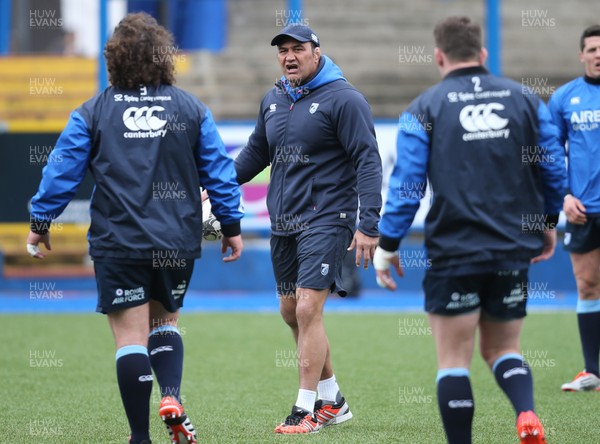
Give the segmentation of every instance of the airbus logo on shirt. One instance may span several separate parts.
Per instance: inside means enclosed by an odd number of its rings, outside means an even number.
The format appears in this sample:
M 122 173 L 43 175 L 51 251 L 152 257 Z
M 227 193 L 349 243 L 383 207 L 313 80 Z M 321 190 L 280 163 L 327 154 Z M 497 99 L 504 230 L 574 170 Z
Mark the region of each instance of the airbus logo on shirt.
M 570 121 L 574 131 L 590 131 L 595 130 L 599 127 L 600 119 L 600 110 L 584 110 L 576 112 L 574 111 L 571 115 Z
M 126 138 L 146 138 L 165 137 L 167 130 L 163 128 L 168 122 L 154 115 L 155 112 L 161 112 L 165 110 L 162 106 L 152 106 L 150 107 L 144 106 L 142 107 L 128 107 L 123 114 L 123 124 L 132 132 L 126 132 L 122 135 Z

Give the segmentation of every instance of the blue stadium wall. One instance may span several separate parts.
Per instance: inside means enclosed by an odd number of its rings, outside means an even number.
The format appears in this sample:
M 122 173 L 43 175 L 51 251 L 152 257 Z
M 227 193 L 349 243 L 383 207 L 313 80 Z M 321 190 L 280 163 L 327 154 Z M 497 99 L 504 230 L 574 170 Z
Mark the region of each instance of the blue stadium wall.
M 223 264 L 218 242 L 205 242 L 202 257 L 195 262 L 195 267 L 189 289 L 201 291 L 275 291 L 275 283 L 273 278 L 269 251 L 266 245 L 252 245 L 252 242 L 247 242 L 241 259 L 233 263 Z M 542 283 L 550 290 L 561 292 L 575 292 L 576 288 L 571 269 L 569 255 L 559 245 L 552 259 L 532 266 L 530 270 L 530 282 Z M 404 278 L 399 281 L 399 291 L 419 292 L 425 271 L 421 266 L 406 269 Z M 64 290 L 95 290 L 95 281 L 91 278 L 59 278 L 53 277 L 51 281 L 57 283 L 58 287 Z M 410 258 L 422 258 L 422 237 L 415 233 L 404 241 L 402 251 L 404 256 Z M 28 291 L 32 278 L 6 278 L 0 269 L 0 290 L 9 290 Z M 368 270 L 358 269 L 363 289 L 376 289 L 373 267 Z M 390 298 L 395 296 L 390 293 Z M 0 263 L 3 263 L 1 256 Z

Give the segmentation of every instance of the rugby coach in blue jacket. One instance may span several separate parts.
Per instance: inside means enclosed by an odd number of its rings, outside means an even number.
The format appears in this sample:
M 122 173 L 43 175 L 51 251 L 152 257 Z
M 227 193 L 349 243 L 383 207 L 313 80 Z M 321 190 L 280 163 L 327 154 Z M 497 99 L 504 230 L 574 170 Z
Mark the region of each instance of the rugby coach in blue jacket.
M 433 192 L 433 201 L 425 223 L 425 244 L 430 265 L 424 280 L 425 306 L 436 344 L 438 363 L 437 389 L 439 407 L 449 444 L 470 444 L 474 405 L 469 376 L 476 331 L 479 326 L 481 354 L 515 409 L 520 443 L 545 443 L 544 430 L 534 411 L 532 375 L 520 352 L 520 332 L 526 312 L 528 273 L 529 263 L 551 258 L 556 244 L 556 227 L 566 186 L 565 153 L 558 141 L 558 130 L 552 123 L 550 113 L 542 100 L 513 81 L 492 75 L 482 66 L 488 53 L 481 45 L 481 28 L 466 17 L 450 17 L 435 26 L 435 61 L 444 80 L 416 98 L 400 117 L 396 161 L 380 226 L 381 238 L 374 260 L 379 285 L 396 289 L 390 273 L 392 263 L 399 275 L 403 273 L 397 252 L 401 240 L 407 233 L 420 202 L 405 190 L 424 190 L 428 178 Z
M 370 108 L 362 94 L 349 84 L 333 61 L 321 53 L 319 38 L 308 26 L 290 25 L 273 38 L 271 45 L 278 48 L 278 60 L 283 76 L 262 100 L 255 129 L 248 142 L 235 161 L 239 184 L 247 182 L 268 166 L 271 166 L 267 203 L 271 221 L 271 253 L 282 317 L 291 328 L 297 344 L 300 387 L 297 400 L 290 415 L 275 429 L 276 433 L 294 434 L 315 432 L 324 426 L 343 422 L 351 418 L 352 414 L 340 392 L 332 369 L 328 342 L 322 319 L 324 305 L 329 291 L 345 295 L 341 282 L 342 259 L 348 250 L 356 248 L 356 265 L 367 268 L 377 244 L 379 215 L 381 204 L 381 166 Z M 360 197 L 360 219 L 356 230 L 356 216 Z
M 31 231 L 27 241 L 30 254 L 44 258 L 37 245 L 41 242 L 50 250 L 49 227 L 72 199 L 88 169 L 96 182 L 91 202 L 91 223 L 88 236 L 98 289 L 98 311 L 106 313 L 115 339 L 117 378 L 131 431 L 130 444 L 149 444 L 149 407 L 154 369 L 162 395 L 159 411 L 169 430 L 173 443 L 196 443 L 196 433 L 181 404 L 180 390 L 183 361 L 183 345 L 177 326 L 178 317 L 192 272 L 195 258 L 200 257 L 202 234 L 202 211 L 200 185 L 208 190 L 215 216 L 221 223 L 224 236 L 222 250 L 231 249 L 231 254 L 222 260 L 229 262 L 238 259 L 242 253 L 240 194 L 232 159 L 228 156 L 209 109 L 195 97 L 173 86 L 174 67 L 172 58 L 155 59 L 154 54 L 173 48 L 173 37 L 148 14 L 129 14 L 120 22 L 104 49 L 111 85 L 74 111 L 49 158 L 37 193 L 31 201 Z M 91 441 L 104 442 L 103 437 L 93 437 Z

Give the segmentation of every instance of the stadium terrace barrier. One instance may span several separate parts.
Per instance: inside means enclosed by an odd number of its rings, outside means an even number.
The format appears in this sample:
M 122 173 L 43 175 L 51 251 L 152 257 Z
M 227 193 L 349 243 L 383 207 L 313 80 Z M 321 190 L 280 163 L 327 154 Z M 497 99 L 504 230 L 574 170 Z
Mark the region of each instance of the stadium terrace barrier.
M 202 258 L 196 262 L 194 272 L 189 286 L 191 290 L 204 291 L 238 291 L 242 292 L 263 291 L 276 291 L 276 286 L 273 278 L 268 240 L 246 240 L 242 258 L 237 262 L 224 264 L 220 251 L 220 242 L 204 242 Z M 537 296 L 545 295 L 550 296 L 552 292 L 563 293 L 577 291 L 572 273 L 569 254 L 561 248 L 560 243 L 552 260 L 533 265 L 530 270 L 530 288 L 535 290 Z M 92 268 L 88 265 L 86 275 L 70 276 L 65 272 L 61 275 L 40 273 L 41 267 L 30 258 L 31 266 L 26 274 L 22 273 L 18 276 L 7 277 L 4 269 L 0 269 L 0 291 L 13 290 L 28 291 L 32 282 L 51 281 L 64 290 L 96 291 L 95 281 L 92 276 Z M 401 251 L 401 258 L 405 265 L 405 278 L 398 279 L 399 291 L 419 292 L 428 263 L 423 252 L 421 235 L 411 235 L 404 241 Z M 374 272 L 372 267 L 367 270 L 359 269 L 358 272 L 364 289 L 376 289 Z M 402 297 L 397 293 L 389 293 L 389 297 Z M 0 254 L 0 268 L 5 258 Z

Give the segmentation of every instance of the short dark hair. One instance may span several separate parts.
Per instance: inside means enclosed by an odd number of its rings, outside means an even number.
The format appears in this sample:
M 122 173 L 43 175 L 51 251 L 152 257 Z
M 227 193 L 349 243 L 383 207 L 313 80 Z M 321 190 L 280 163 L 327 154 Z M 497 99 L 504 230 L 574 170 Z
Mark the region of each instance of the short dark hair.
M 600 36 L 600 25 L 596 24 L 591 26 L 590 26 L 584 30 L 581 36 L 580 41 L 580 49 L 582 52 L 585 46 L 585 39 L 589 37 L 596 36 Z
M 157 86 L 161 84 L 173 84 L 175 80 L 173 57 L 164 56 L 171 54 L 174 40 L 172 34 L 163 27 L 159 25 L 155 19 L 146 13 L 129 14 L 120 21 L 113 34 L 106 44 L 104 51 L 110 83 L 114 86 L 129 89 L 137 88 L 140 84 Z M 157 58 L 156 55 L 163 55 Z
M 477 60 L 480 54 L 482 46 L 481 27 L 477 24 L 471 21 L 470 17 L 462 16 L 455 16 L 444 19 L 435 26 L 434 31 L 435 44 L 451 61 L 464 61 Z

